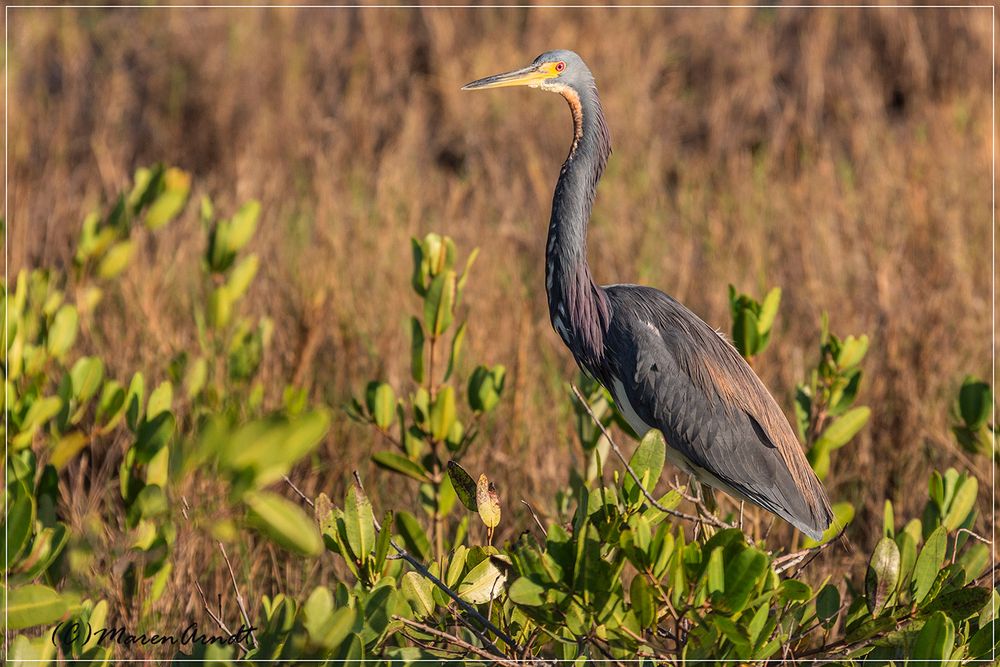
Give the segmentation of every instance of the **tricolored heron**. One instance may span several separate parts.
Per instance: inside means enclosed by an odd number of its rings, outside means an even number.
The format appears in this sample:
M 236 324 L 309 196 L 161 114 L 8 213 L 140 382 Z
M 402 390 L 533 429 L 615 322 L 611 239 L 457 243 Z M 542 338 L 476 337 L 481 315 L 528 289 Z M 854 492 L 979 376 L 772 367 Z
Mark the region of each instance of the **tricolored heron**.
M 679 302 L 657 289 L 635 285 L 595 285 L 587 259 L 586 232 L 597 185 L 611 152 L 610 137 L 592 73 L 580 57 L 570 50 L 555 50 L 542 54 L 528 67 L 480 79 L 464 86 L 463 90 L 527 86 L 561 94 L 570 106 L 574 130 L 572 144 L 555 186 L 546 250 L 546 287 L 552 326 L 572 353 L 579 366 L 609 390 L 624 418 L 640 436 L 654 427 L 662 431 L 668 444 L 668 460 L 700 481 L 774 513 L 817 540 L 832 522 L 832 512 L 825 491 L 807 462 L 797 438 L 779 406 L 743 358 L 725 338 Z

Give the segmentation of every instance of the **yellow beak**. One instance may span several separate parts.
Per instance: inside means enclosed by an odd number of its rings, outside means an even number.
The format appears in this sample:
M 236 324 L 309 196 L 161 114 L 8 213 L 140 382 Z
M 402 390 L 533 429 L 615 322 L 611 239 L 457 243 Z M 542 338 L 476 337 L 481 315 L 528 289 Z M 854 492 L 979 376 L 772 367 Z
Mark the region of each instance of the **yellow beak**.
M 494 75 L 471 82 L 462 87 L 462 90 L 471 90 L 518 86 L 525 86 L 536 87 L 543 81 L 558 75 L 551 64 L 546 63 L 539 65 L 534 65 L 521 69 Z

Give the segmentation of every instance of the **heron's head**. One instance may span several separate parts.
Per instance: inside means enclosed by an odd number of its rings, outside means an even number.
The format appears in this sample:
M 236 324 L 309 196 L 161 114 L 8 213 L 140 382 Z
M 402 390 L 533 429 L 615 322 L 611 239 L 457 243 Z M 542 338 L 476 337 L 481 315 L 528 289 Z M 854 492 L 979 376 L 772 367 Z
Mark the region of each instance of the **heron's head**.
M 575 52 L 567 50 L 553 50 L 540 55 L 527 67 L 479 79 L 463 86 L 462 90 L 472 90 L 516 86 L 523 86 L 561 93 L 565 96 L 571 90 L 578 98 L 594 86 L 594 79 L 589 69 L 580 57 Z

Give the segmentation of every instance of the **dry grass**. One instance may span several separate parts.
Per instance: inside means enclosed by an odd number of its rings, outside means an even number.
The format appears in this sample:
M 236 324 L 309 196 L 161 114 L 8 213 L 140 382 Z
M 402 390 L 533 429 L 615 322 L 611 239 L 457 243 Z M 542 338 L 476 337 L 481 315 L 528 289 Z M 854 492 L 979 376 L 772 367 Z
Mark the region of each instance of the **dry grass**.
M 861 402 L 874 408 L 871 426 L 833 461 L 831 496 L 852 499 L 860 508 L 854 539 L 866 547 L 879 531 L 882 500 L 893 498 L 897 516 L 919 515 L 930 468 L 965 464 L 948 432 L 948 409 L 964 374 L 990 375 L 991 16 L 988 10 L 552 9 L 414 10 L 11 10 L 10 17 L 9 267 L 67 264 L 82 215 L 125 184 L 134 167 L 161 160 L 188 169 L 224 212 L 251 196 L 263 202 L 262 227 L 253 245 L 264 263 L 248 308 L 274 317 L 277 331 L 267 371 L 272 400 L 295 370 L 308 332 L 320 332 L 323 341 L 305 376 L 317 398 L 337 406 L 373 376 L 400 384 L 409 376 L 403 315 L 416 305 L 408 291 L 409 237 L 433 230 L 451 234 L 463 249 L 483 247 L 468 292 L 468 356 L 512 368 L 511 391 L 470 466 L 495 476 L 510 510 L 509 532 L 526 523 L 516 499 L 529 498 L 544 511 L 552 489 L 566 482 L 566 460 L 578 457 L 564 384 L 575 372 L 571 358 L 549 327 L 542 283 L 543 246 L 552 186 L 569 141 L 569 120 L 562 100 L 533 91 L 462 93 L 458 87 L 472 78 L 524 64 L 549 47 L 574 48 L 596 72 L 616 147 L 595 208 L 589 253 L 598 281 L 648 283 L 668 291 L 719 328 L 727 326 L 726 284 L 759 294 L 774 284 L 785 291 L 774 340 L 757 368 L 783 405 L 815 357 L 820 312 L 829 311 L 834 332 L 872 335 Z M 140 367 L 162 377 L 171 354 L 194 345 L 190 300 L 204 238 L 193 210 L 150 243 L 87 329 L 86 346 L 107 353 L 119 375 Z M 339 417 L 324 450 L 324 467 L 300 474 L 305 489 L 340 492 L 351 468 L 368 471 L 373 435 Z M 307 574 L 258 551 L 244 573 L 300 582 Z M 191 557 L 189 574 L 204 572 L 204 562 Z M 227 590 L 225 568 L 218 568 L 217 590 Z M 977 473 L 987 487 L 990 471 L 981 463 Z

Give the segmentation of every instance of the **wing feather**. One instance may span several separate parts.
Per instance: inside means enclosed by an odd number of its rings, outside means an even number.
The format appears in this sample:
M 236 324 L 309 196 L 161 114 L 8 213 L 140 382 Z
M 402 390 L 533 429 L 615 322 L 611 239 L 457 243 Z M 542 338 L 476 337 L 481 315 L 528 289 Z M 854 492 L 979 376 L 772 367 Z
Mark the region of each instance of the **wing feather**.
M 678 302 L 654 288 L 618 284 L 607 289 L 613 315 L 605 344 L 607 359 L 626 394 L 628 402 L 642 421 L 663 431 L 668 442 L 696 467 L 708 472 L 727 491 L 777 514 L 814 537 L 827 528 L 833 516 L 825 492 L 807 462 L 787 419 L 759 379 L 727 340 Z

